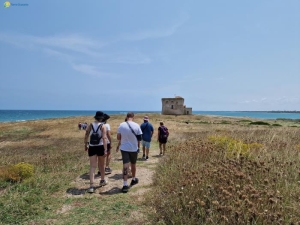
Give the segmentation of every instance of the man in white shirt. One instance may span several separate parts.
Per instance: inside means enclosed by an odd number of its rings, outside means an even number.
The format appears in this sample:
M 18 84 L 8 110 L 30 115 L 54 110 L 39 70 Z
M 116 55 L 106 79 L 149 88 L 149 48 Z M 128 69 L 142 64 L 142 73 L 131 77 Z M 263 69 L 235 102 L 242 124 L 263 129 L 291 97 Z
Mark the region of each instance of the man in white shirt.
M 132 186 L 138 183 L 138 178 L 134 177 L 136 176 L 136 165 L 137 157 L 140 146 L 140 142 L 142 138 L 142 132 L 138 123 L 133 122 L 134 118 L 134 113 L 130 111 L 127 115 L 127 120 L 126 122 L 122 122 L 119 126 L 117 134 L 117 138 L 120 142 L 120 148 L 122 156 L 123 164 L 123 176 L 124 184 L 122 190 L 123 193 L 127 193 L 129 188 L 129 186 L 127 182 L 129 166 L 131 162 L 131 165 L 132 179 L 130 185 L 131 186 Z M 117 151 L 119 150 L 118 148 Z

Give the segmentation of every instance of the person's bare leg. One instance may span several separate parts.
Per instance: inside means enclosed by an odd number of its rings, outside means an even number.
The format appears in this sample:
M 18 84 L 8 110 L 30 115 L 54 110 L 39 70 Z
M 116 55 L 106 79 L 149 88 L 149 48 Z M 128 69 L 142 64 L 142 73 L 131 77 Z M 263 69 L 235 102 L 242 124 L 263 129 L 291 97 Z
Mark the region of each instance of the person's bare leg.
M 132 164 L 131 162 L 131 166 L 132 178 L 135 178 L 136 174 L 136 164 Z
M 99 170 L 101 174 L 101 167 L 100 158 L 99 160 L 100 156 L 97 156 L 98 166 L 98 172 Z
M 107 151 L 106 162 L 106 168 L 109 168 L 110 161 L 111 159 L 111 155 L 110 150 L 108 153 Z
M 127 164 L 123 164 L 123 179 L 126 183 L 128 179 L 129 164 L 130 163 L 125 163 Z
M 142 147 L 143 151 L 143 156 L 145 156 L 145 146 Z
M 101 180 L 104 180 L 105 178 L 105 163 L 104 165 L 105 160 L 105 156 L 99 156 L 98 159 L 98 164 L 100 168 L 101 178 Z
M 164 143 L 163 146 L 163 156 L 165 154 L 166 150 L 166 143 Z
M 128 172 L 128 178 L 131 177 L 132 177 L 131 167 L 131 163 L 129 163 Z
M 160 154 L 162 154 L 162 143 L 159 143 Z
M 90 186 L 92 187 L 94 184 L 94 178 L 95 170 L 97 166 L 97 155 L 95 155 L 90 157 L 89 156 L 90 162 L 90 169 L 89 173 L 90 177 Z
M 146 156 L 149 156 L 149 148 L 146 148 Z

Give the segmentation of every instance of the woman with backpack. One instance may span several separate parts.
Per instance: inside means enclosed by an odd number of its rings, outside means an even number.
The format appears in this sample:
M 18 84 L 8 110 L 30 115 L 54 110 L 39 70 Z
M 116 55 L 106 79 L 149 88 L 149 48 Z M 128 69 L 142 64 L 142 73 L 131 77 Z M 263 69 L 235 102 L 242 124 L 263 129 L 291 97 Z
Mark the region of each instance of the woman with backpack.
M 160 154 L 160 155 L 164 155 L 166 150 L 166 145 L 169 134 L 168 129 L 164 124 L 163 122 L 160 122 L 160 125 L 158 129 L 158 137 L 157 141 L 159 142 Z
M 105 158 L 107 154 L 107 136 L 106 127 L 103 122 L 104 118 L 104 113 L 100 111 L 97 111 L 94 117 L 95 119 L 96 120 L 87 127 L 85 136 L 84 141 L 85 147 L 85 151 L 88 151 L 88 153 L 90 161 L 90 170 L 89 174 L 90 178 L 90 187 L 88 190 L 89 193 L 93 193 L 95 190 L 94 183 L 94 179 L 95 171 L 97 167 L 97 156 L 101 167 L 100 166 L 101 177 L 100 186 L 104 186 L 108 183 L 105 179 L 105 174 L 104 170 L 105 164 Z
M 102 121 L 105 125 L 106 126 L 107 146 L 107 154 L 105 162 L 105 172 L 106 174 L 110 174 L 112 171 L 109 166 L 111 158 L 111 151 L 110 151 L 112 147 L 111 135 L 110 130 L 111 130 L 110 126 L 107 122 L 107 121 L 110 117 L 109 115 L 105 114 L 104 113 L 104 117 Z M 100 169 L 102 165 L 100 160 L 98 160 L 98 175 L 101 176 L 101 172 Z M 103 145 L 102 139 L 100 143 L 101 144 Z

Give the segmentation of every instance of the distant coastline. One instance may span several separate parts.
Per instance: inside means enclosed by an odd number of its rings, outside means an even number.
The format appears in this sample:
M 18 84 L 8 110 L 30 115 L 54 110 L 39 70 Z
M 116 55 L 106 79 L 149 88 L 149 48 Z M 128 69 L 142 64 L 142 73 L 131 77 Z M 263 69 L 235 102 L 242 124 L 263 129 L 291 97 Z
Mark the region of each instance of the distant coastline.
M 92 119 L 96 110 L 35 110 L 0 110 L 0 122 L 19 122 L 31 120 L 51 119 L 60 118 L 82 116 L 90 116 Z M 195 115 L 217 116 L 226 117 L 247 118 L 262 119 L 294 119 L 300 120 L 300 111 L 201 111 L 193 110 L 192 114 Z M 126 110 L 115 111 L 103 110 L 106 113 L 110 115 L 126 115 L 128 111 Z M 137 111 L 133 110 L 134 113 L 139 114 L 160 114 L 162 111 Z
M 265 113 L 300 113 L 300 111 L 295 111 L 297 110 L 291 111 L 283 111 L 277 110 L 279 111 L 235 111 L 238 112 L 250 112 Z

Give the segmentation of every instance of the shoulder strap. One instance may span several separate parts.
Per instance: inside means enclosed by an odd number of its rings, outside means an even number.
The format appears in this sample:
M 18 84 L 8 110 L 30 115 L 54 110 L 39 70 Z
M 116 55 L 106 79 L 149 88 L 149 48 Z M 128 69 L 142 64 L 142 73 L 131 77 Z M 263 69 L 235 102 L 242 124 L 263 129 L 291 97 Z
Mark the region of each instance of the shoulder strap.
M 134 135 L 136 135 L 129 123 L 126 121 L 126 122 Z
M 166 127 L 164 126 L 162 126 L 160 127 L 161 131 L 166 132 Z
M 100 124 L 99 125 L 96 130 L 95 132 L 94 127 L 92 123 L 91 122 L 91 127 L 94 133 L 97 133 L 99 129 L 101 129 L 103 124 L 102 123 Z
M 93 123 L 90 124 L 93 131 L 95 134 L 94 126 L 93 128 Z
M 97 133 L 100 127 L 101 130 L 103 124 L 101 124 L 103 123 L 99 124 L 99 126 L 98 126 L 96 131 L 95 132 Z
M 148 125 L 148 122 L 146 125 L 142 130 L 142 132 L 145 130 Z

